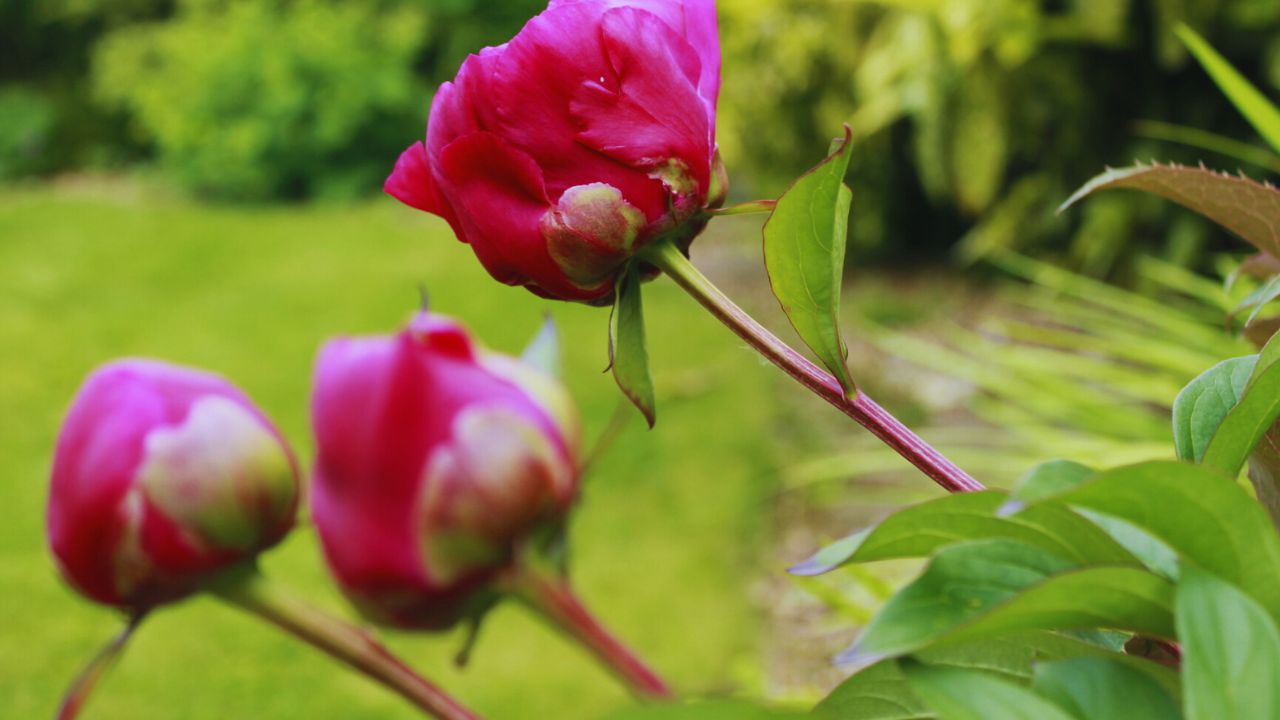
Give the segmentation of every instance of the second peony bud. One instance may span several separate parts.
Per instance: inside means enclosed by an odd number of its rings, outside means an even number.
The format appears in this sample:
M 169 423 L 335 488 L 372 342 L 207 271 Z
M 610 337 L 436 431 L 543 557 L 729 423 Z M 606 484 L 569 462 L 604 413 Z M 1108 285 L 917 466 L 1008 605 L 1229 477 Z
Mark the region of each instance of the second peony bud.
M 424 312 L 396 336 L 333 340 L 322 349 L 317 366 L 312 412 L 318 450 L 312 497 L 313 515 L 330 565 L 344 591 L 367 618 L 406 628 L 441 629 L 482 610 L 493 600 L 487 584 L 512 561 L 521 544 L 541 530 L 557 528 L 576 496 L 578 421 L 563 386 L 549 376 L 517 360 L 483 351 L 454 321 Z

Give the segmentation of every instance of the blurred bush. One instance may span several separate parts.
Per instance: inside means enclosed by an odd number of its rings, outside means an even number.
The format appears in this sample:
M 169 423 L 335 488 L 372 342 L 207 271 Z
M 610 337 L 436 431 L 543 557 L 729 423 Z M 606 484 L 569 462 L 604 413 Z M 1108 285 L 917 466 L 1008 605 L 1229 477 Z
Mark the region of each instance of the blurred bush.
M 1128 239 L 1182 265 L 1198 260 L 1212 234 L 1203 222 L 1136 197 L 1118 196 L 1059 221 L 1055 207 L 1100 166 L 1156 156 L 1196 162 L 1205 152 L 1176 152 L 1135 130 L 1137 120 L 1154 119 L 1237 137 L 1254 137 L 1201 71 L 1189 60 L 1170 29 L 1182 20 L 1208 34 L 1245 73 L 1280 87 L 1280 2 L 1260 0 L 720 0 L 730 79 L 723 100 L 725 158 L 752 180 L 751 194 L 771 196 L 822 153 L 821 139 L 836 134 L 841 123 L 850 122 L 858 142 L 850 178 L 855 194 L 851 247 L 861 261 L 873 256 L 915 261 L 960 241 L 961 256 L 974 259 L 999 249 L 1055 245 L 1078 268 L 1099 276 L 1117 269 Z

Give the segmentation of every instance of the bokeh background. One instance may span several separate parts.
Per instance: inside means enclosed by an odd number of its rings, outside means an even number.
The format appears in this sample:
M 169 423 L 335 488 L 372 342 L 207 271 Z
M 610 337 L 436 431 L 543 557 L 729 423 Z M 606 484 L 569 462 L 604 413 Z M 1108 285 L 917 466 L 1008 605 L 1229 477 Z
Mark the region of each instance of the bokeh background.
M 312 452 L 306 412 L 313 353 L 331 334 L 387 332 L 406 318 L 425 283 L 437 310 L 462 318 L 493 348 L 516 353 L 548 312 L 561 324 L 569 383 L 594 435 L 618 413 L 618 393 L 606 374 L 605 311 L 545 302 L 491 281 L 445 225 L 377 194 L 399 150 L 422 134 L 431 93 L 473 49 L 505 40 L 544 3 L 532 0 L 0 0 L 0 508 L 0 717 L 50 717 L 67 680 L 120 623 L 115 615 L 79 600 L 57 578 L 42 541 L 49 453 L 64 407 L 87 370 L 116 355 L 149 355 L 216 369 L 240 383 L 276 418 L 303 458 Z M 1105 463 L 1168 454 L 1167 405 L 1184 382 L 1219 358 L 1248 350 L 1220 328 L 1232 300 L 1212 277 L 1236 243 L 1191 214 L 1138 195 L 1103 196 L 1061 216 L 1056 206 L 1101 167 L 1154 157 L 1223 166 L 1266 179 L 1280 169 L 1171 34 L 1174 23 L 1189 22 L 1271 96 L 1280 88 L 1280 3 L 1264 0 L 720 0 L 725 79 L 718 134 L 737 198 L 773 197 L 817 158 L 846 121 L 856 133 L 850 181 L 855 193 L 845 311 L 859 382 L 985 480 L 1005 483 L 1033 462 L 1060 455 Z M 689 694 L 807 701 L 840 676 L 827 661 L 906 567 L 795 583 L 780 572 L 815 546 L 934 488 L 755 358 L 667 282 L 645 292 L 660 419 L 651 433 L 634 417 L 589 480 L 574 526 L 574 573 L 585 600 Z M 399 700 L 229 608 L 199 598 L 154 616 L 94 700 L 88 718 L 410 717 Z M 519 607 L 502 607 L 487 625 L 468 669 L 451 665 L 463 636 L 389 635 L 390 645 L 482 712 L 499 718 L 600 717 L 629 702 L 610 679 Z M 786 329 L 759 267 L 758 220 L 719 220 L 695 246 L 695 261 L 775 328 Z M 265 567 L 335 613 L 348 611 L 329 583 L 306 520 Z

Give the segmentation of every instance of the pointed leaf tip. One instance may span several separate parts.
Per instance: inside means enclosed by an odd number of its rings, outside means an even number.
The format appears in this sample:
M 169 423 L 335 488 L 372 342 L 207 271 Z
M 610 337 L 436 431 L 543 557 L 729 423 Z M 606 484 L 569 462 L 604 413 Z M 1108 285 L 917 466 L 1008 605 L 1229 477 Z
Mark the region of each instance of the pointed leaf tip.
M 610 320 L 610 363 L 615 380 L 624 394 L 643 414 L 651 430 L 656 424 L 656 406 L 654 389 L 650 373 L 644 324 L 640 282 L 637 269 L 633 264 L 619 277 L 614 308 Z
M 524 363 L 532 366 L 553 377 L 559 378 L 561 374 L 561 364 L 559 342 L 559 333 L 551 314 L 547 313 L 540 329 L 522 352 L 521 359 Z

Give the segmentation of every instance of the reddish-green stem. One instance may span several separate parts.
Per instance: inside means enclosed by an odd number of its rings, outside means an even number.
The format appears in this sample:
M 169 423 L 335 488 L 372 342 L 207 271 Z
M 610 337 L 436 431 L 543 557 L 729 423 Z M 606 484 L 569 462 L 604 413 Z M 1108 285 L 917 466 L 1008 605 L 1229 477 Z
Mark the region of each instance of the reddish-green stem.
M 662 242 L 647 248 L 642 259 L 663 271 L 713 315 L 766 358 L 808 389 L 856 421 L 942 487 L 952 493 L 984 490 L 984 486 L 945 457 L 860 390 L 848 397 L 834 376 L 823 370 L 786 344 L 739 307 L 698 270 L 680 250 L 670 243 Z
M 101 678 L 106 674 L 119 658 L 133 634 L 145 617 L 146 612 L 140 612 L 131 616 L 125 628 L 104 647 L 89 663 L 73 682 L 66 694 L 56 716 L 56 720 L 72 720 L 79 715 Z
M 560 630 L 576 639 L 641 699 L 668 700 L 675 696 L 665 681 L 629 648 L 607 630 L 583 604 L 563 577 L 523 564 L 511 571 L 505 579 L 509 592 Z
M 399 694 L 429 715 L 442 720 L 478 720 L 479 716 L 467 709 L 439 688 L 421 677 L 391 653 L 370 633 L 312 607 L 281 587 L 275 585 L 253 568 L 245 567 L 231 572 L 214 588 L 214 592 L 225 601 L 278 627 L 334 657 Z

